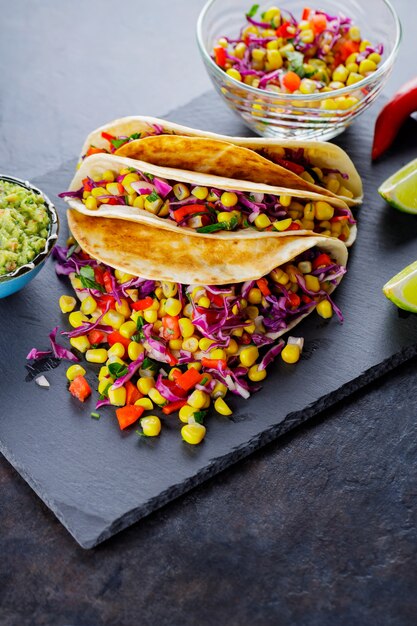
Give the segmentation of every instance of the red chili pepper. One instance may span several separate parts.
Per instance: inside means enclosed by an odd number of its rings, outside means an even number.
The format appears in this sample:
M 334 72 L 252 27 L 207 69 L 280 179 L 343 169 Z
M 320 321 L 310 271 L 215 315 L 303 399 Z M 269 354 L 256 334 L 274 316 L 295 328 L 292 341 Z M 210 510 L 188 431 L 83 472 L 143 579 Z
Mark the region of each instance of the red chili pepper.
M 117 138 L 111 134 L 106 132 L 102 132 L 101 135 L 104 139 L 110 142 L 115 139 Z
M 118 205 L 119 203 L 118 197 L 113 197 L 115 198 L 107 198 L 104 204 L 114 205 Z
M 261 292 L 264 297 L 268 296 L 272 293 L 271 292 L 268 286 L 268 283 L 266 278 L 262 278 L 256 281 L 257 285 Z
M 190 216 L 196 213 L 207 212 L 207 208 L 205 205 L 193 204 L 189 204 L 191 205 L 186 205 L 174 211 L 174 217 L 177 222 L 182 221 L 185 217 Z
M 221 370 L 222 368 L 223 370 L 227 368 L 227 363 L 225 359 L 212 359 L 203 357 L 201 360 L 202 366 L 208 368 L 219 369 L 219 365 Z
M 109 270 L 105 270 L 103 274 L 103 281 L 104 287 L 107 293 L 111 294 L 113 292 L 113 288 L 112 284 L 111 275 Z
M 378 158 L 390 147 L 398 133 L 402 125 L 412 112 L 417 111 L 417 76 L 403 85 L 382 109 L 379 114 L 376 121 L 372 151 L 372 159 L 374 160 Z
M 135 422 L 140 418 L 144 411 L 144 407 L 137 406 L 133 405 L 127 405 L 116 410 L 116 415 L 119 423 L 119 427 L 123 430 Z
M 153 298 L 149 296 L 148 296 L 143 299 L 137 300 L 139 301 L 131 303 L 131 308 L 136 311 L 140 311 L 148 309 L 153 303 Z
M 317 258 L 313 261 L 312 265 L 314 270 L 319 268 L 321 267 L 325 267 L 329 266 L 333 264 L 333 262 L 329 256 L 325 253 L 321 253 Z
M 300 296 L 297 294 L 293 292 L 288 292 L 287 299 L 289 301 L 290 305 L 295 307 L 299 306 L 301 301 Z
M 288 231 L 300 230 L 301 227 L 300 226 L 298 223 L 292 222 L 288 228 L 285 230 Z
M 114 310 L 115 308 L 115 299 L 113 296 L 109 295 L 104 295 L 104 294 L 96 298 L 96 300 L 97 304 L 101 311 L 104 311 L 107 307 Z
M 116 343 L 120 343 L 127 349 L 131 341 L 131 340 L 123 336 L 116 330 L 115 330 L 108 334 L 107 339 L 108 342 L 110 346 L 112 346 Z
M 281 24 L 281 26 L 276 29 L 276 36 L 279 37 L 285 38 L 289 38 L 294 36 L 295 32 L 291 32 L 294 30 L 294 26 L 291 22 L 287 21 Z
M 106 340 L 106 333 L 103 333 L 105 332 L 94 329 L 88 333 L 88 339 L 90 343 L 90 344 L 95 345 L 99 344 Z
M 184 400 L 180 400 L 172 402 L 166 405 L 162 408 L 162 412 L 167 415 L 169 415 L 174 412 L 179 411 L 186 403 L 187 405 L 187 401 L 185 398 Z
M 163 315 L 165 316 L 162 319 L 162 335 L 164 339 L 169 340 L 174 339 L 178 339 L 181 335 L 178 320 L 179 320 L 178 316 Z
M 201 381 L 203 377 L 195 368 L 191 367 L 188 370 L 179 376 L 175 382 L 180 387 L 184 390 L 188 391 Z
M 219 67 L 224 68 L 226 63 L 227 56 L 225 48 L 224 48 L 220 46 L 215 48 L 214 47 L 215 61 L 216 63 Z
M 299 175 L 305 171 L 305 167 L 301 165 L 285 159 L 277 158 L 275 156 L 274 160 L 277 164 L 293 172 L 298 175 Z

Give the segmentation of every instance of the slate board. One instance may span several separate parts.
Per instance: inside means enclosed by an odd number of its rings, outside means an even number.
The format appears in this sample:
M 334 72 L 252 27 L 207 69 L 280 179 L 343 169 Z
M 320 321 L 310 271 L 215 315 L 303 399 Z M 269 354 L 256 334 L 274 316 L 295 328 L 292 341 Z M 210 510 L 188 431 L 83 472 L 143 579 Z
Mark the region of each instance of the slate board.
M 417 257 L 417 219 L 394 211 L 381 200 L 376 191 L 378 184 L 415 155 L 416 126 L 410 119 L 395 146 L 396 153 L 372 167 L 369 158 L 372 132 L 377 105 L 336 141 L 350 153 L 364 179 L 365 199 L 359 215 L 359 236 L 350 257 L 348 274 L 334 296 L 346 317 L 342 326 L 334 319 L 326 323 L 313 314 L 293 334 L 305 336 L 306 342 L 302 360 L 295 368 L 279 362 L 270 370 L 262 391 L 246 401 L 233 399 L 233 420 L 214 415 L 208 420 L 208 436 L 200 447 L 190 447 L 181 442 L 177 421 L 166 417 L 162 436 L 156 440 L 138 439 L 134 432 L 121 433 L 110 410 L 102 410 L 102 418 L 98 422 L 89 417 L 95 401 L 81 405 L 67 393 L 65 381 L 66 363 L 46 362 L 50 390 L 39 388 L 25 367 L 25 356 L 31 347 L 46 348 L 48 332 L 58 323 L 66 325 L 57 305 L 59 294 L 72 293 L 66 281 L 56 278 L 52 261 L 26 289 L 0 302 L 2 324 L 0 354 L 0 450 L 54 513 L 83 548 L 91 548 L 240 459 L 417 354 L 417 320 L 414 315 L 400 316 L 396 308 L 383 297 L 381 287 L 386 280 Z M 220 102 L 214 93 L 207 93 L 166 117 L 177 122 L 228 134 L 250 134 Z M 66 188 L 74 170 L 75 160 L 33 181 L 55 201 L 58 192 Z M 64 203 L 56 200 L 62 223 L 60 242 L 64 242 L 67 235 Z M 91 365 L 88 378 L 93 381 Z

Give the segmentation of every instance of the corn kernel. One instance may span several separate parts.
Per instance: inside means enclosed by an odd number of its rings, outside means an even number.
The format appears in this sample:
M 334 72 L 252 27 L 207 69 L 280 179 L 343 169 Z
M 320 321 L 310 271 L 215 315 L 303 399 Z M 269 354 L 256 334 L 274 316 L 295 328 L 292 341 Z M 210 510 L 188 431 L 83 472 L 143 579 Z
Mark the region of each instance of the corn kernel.
M 361 52 L 365 51 L 366 48 L 372 45 L 370 41 L 366 40 L 362 40 L 359 47 L 359 52 Z
M 278 49 L 273 49 L 269 48 L 266 52 L 266 59 L 265 68 L 267 72 L 273 71 L 281 68 L 283 64 L 283 60 L 281 55 Z
M 349 38 L 353 41 L 357 41 L 359 42 L 361 38 L 361 35 L 359 27 L 354 25 L 349 28 L 348 34 Z
M 211 304 L 210 300 L 207 296 L 203 296 L 199 298 L 198 302 L 198 306 L 205 308 L 209 308 Z
M 262 229 L 266 228 L 271 225 L 271 222 L 269 218 L 266 214 L 260 214 L 255 218 L 254 223 L 257 228 Z
M 270 276 L 273 281 L 277 283 L 282 285 L 286 285 L 289 281 L 289 277 L 287 273 L 285 272 L 280 268 L 276 268 L 270 272 Z
M 122 359 L 125 354 L 125 349 L 124 345 L 118 342 L 115 342 L 108 350 L 108 357 L 113 356 L 117 356 Z
M 142 353 L 144 352 L 144 348 L 143 345 L 137 342 L 133 341 L 131 341 L 128 346 L 128 354 L 129 358 L 133 361 L 137 360 Z
M 311 273 L 312 269 L 312 263 L 308 261 L 303 261 L 299 263 L 298 264 L 298 268 L 303 274 L 307 274 Z
M 187 404 L 182 407 L 181 408 L 179 412 L 179 418 L 182 422 L 187 423 L 190 417 L 193 416 L 196 410 L 195 408 Z
M 190 196 L 190 192 L 187 186 L 183 183 L 178 183 L 173 186 L 173 191 L 175 196 L 179 201 L 187 198 Z
M 86 374 L 86 370 L 80 365 L 78 364 L 74 364 L 69 367 L 66 372 L 66 376 L 69 381 L 73 381 L 77 376 L 83 376 Z
M 178 292 L 178 288 L 177 284 L 173 282 L 163 281 L 161 283 L 162 293 L 165 298 L 173 298 Z M 155 295 L 156 293 L 156 289 L 155 291 Z
M 226 74 L 232 78 L 240 82 L 242 81 L 242 77 L 239 71 L 233 68 L 229 68 L 231 69 L 227 69 Z
M 187 403 L 192 407 L 197 410 L 198 410 L 202 409 L 205 403 L 208 396 L 209 395 L 205 392 L 200 390 L 194 390 L 188 398 Z
M 97 389 L 99 394 L 102 395 L 105 393 L 107 394 L 109 386 L 110 386 L 114 383 L 114 379 L 112 377 L 108 377 L 100 380 Z
M 87 349 L 85 355 L 85 357 L 88 362 L 95 363 L 104 363 L 106 362 L 108 357 L 107 352 L 108 351 L 102 348 L 97 348 L 99 349 Z
M 91 315 L 97 308 L 97 304 L 95 300 L 92 296 L 88 295 L 82 302 L 80 307 L 82 312 L 87 315 Z
M 96 187 L 91 190 L 91 193 L 94 198 L 98 198 L 99 196 L 108 195 L 107 190 L 103 187 Z
M 205 351 L 209 350 L 210 346 L 214 343 L 216 343 L 214 341 L 208 338 L 207 338 L 204 337 L 199 340 L 199 346 L 200 350 Z
M 140 422 L 143 432 L 144 436 L 150 437 L 159 436 L 161 429 L 161 423 L 160 418 L 154 415 L 150 415 L 145 417 L 141 418 Z
M 358 82 L 363 79 L 363 76 L 360 74 L 355 72 L 351 72 L 346 82 L 346 85 L 349 86 L 354 84 Z
M 331 318 L 333 314 L 333 310 L 331 305 L 329 301 L 325 299 L 326 300 L 322 300 L 317 304 L 316 309 L 317 312 L 322 318 L 327 319 Z
M 237 57 L 235 58 L 243 59 L 245 53 L 247 48 L 246 44 L 242 43 L 244 42 L 239 42 L 235 47 L 234 49 L 233 56 Z
M 73 311 L 75 307 L 77 302 L 75 298 L 71 296 L 66 295 L 62 295 L 59 299 L 59 306 L 63 314 L 64 313 L 69 313 Z
M 294 364 L 299 361 L 300 357 L 300 347 L 295 344 L 287 344 L 283 349 L 281 353 L 281 357 L 284 362 L 290 364 Z
M 220 348 L 213 348 L 209 353 L 209 357 L 212 359 L 226 359 L 226 351 Z
M 140 195 L 135 198 L 133 202 L 133 207 L 136 208 L 140 209 L 144 209 L 144 207 L 146 196 L 144 195 Z
M 319 221 L 331 219 L 334 215 L 334 207 L 328 203 L 324 201 L 319 201 L 315 203 L 315 215 L 316 219 L 321 220 Z
M 194 187 L 191 193 L 193 196 L 200 200 L 204 200 L 206 199 L 209 192 L 208 188 L 203 186 L 198 186 Z
M 307 289 L 311 291 L 316 292 L 320 291 L 320 283 L 317 277 L 310 274 L 305 274 L 304 277 Z
M 148 395 L 150 390 L 151 389 L 155 387 L 155 381 L 153 377 L 140 377 L 137 382 L 137 387 L 140 392 L 145 395 Z
M 228 390 L 227 386 L 223 383 L 217 381 L 210 395 L 214 399 L 225 396 Z
M 113 385 L 108 389 L 108 396 L 110 403 L 115 406 L 124 406 L 126 403 L 126 391 L 125 387 L 121 386 L 121 387 L 115 389 Z
M 315 35 L 314 31 L 311 29 L 306 29 L 301 31 L 299 35 L 300 39 L 303 43 L 311 43 L 314 41 Z
M 279 46 L 279 41 L 276 39 L 275 38 L 274 40 L 267 42 L 266 46 L 267 50 L 278 50 Z M 246 76 L 245 79 L 249 77 L 252 77 L 250 76 Z
M 221 203 L 226 207 L 232 207 L 236 205 L 238 201 L 238 197 L 236 193 L 232 192 L 223 192 L 220 198 Z
M 156 404 L 160 406 L 164 405 L 168 402 L 166 400 L 155 387 L 151 387 L 148 392 L 148 394 L 152 401 Z
M 120 303 L 116 302 L 115 305 L 115 310 L 126 318 L 130 318 L 131 311 L 128 303 L 126 299 L 122 298 Z
M 340 64 L 340 65 L 336 67 L 332 74 L 332 80 L 335 81 L 343 83 L 347 80 L 349 73 L 347 69 L 344 65 Z
M 351 63 L 356 63 L 356 61 L 358 54 L 357 52 L 356 52 L 349 55 L 346 60 L 346 65 L 350 64 Z
M 194 336 L 192 336 L 185 338 L 182 342 L 182 349 L 189 352 L 193 353 L 197 351 L 199 346 L 199 342 L 198 338 Z
M 96 210 L 97 210 L 98 206 L 97 200 L 93 195 L 89 195 L 85 200 L 84 205 L 85 203 L 86 208 L 93 211 Z
M 327 189 L 333 193 L 337 195 L 340 185 L 339 181 L 335 178 L 329 178 L 326 184 Z
M 370 72 L 374 72 L 375 71 L 377 66 L 376 65 L 373 61 L 368 58 L 360 62 L 359 67 L 359 74 L 365 75 Z
M 136 333 L 137 329 L 136 323 L 132 321 L 127 321 L 122 324 L 119 329 L 120 334 L 124 337 L 128 339 L 129 339 Z
M 148 310 L 145 310 L 143 316 L 145 320 L 149 323 L 155 323 L 158 317 L 158 312 L 154 310 L 150 309 L 146 309 Z
M 311 94 L 315 92 L 316 90 L 316 83 L 312 80 L 305 78 L 303 79 L 302 79 L 299 87 L 299 91 L 304 94 Z
M 337 109 L 337 105 L 334 99 L 330 98 L 326 98 L 326 99 L 321 101 L 320 104 L 320 108 L 324 110 L 335 110 Z
M 141 179 L 140 178 L 138 174 L 129 172 L 123 179 L 123 180 L 121 184 L 130 195 L 136 191 L 131 187 L 131 182 L 137 182 Z
M 176 339 L 173 339 L 169 340 L 169 346 L 170 350 L 181 350 L 182 346 L 182 339 L 180 338 Z
M 369 54 L 367 58 L 368 60 L 373 62 L 377 65 L 380 63 L 381 59 L 381 55 L 375 52 Z
M 179 318 L 179 326 L 181 334 L 183 338 L 187 338 L 192 336 L 194 332 L 195 328 L 191 321 L 187 318 L 183 318 Z
M 214 403 L 214 407 L 217 412 L 222 415 L 227 416 L 232 414 L 232 410 L 230 408 L 223 399 L 222 397 L 218 397 L 215 401 Z
M 101 175 L 101 180 L 104 180 L 108 182 L 112 182 L 115 180 L 115 176 L 112 170 L 105 170 Z
M 353 194 L 350 190 L 343 186 L 340 186 L 339 193 L 339 195 L 344 196 L 349 198 L 353 198 Z
M 222 211 L 217 214 L 217 222 L 220 223 L 224 222 L 226 223 L 230 223 L 233 219 L 236 216 L 231 212 Z
M 154 406 L 152 402 L 149 398 L 143 397 L 145 398 L 141 398 L 133 403 L 137 406 L 140 406 L 144 408 L 146 410 L 153 410 Z
M 252 321 L 250 320 L 245 320 L 248 325 L 244 327 L 244 331 L 247 333 L 252 334 L 255 332 L 256 328 L 254 323 L 249 323 Z
M 359 65 L 357 63 L 353 62 L 351 63 L 346 63 L 346 68 L 350 74 L 351 73 L 354 72 L 354 73 L 358 73 L 359 69 Z
M 259 310 L 257 306 L 248 306 L 245 310 L 245 314 L 247 315 L 249 319 L 254 320 L 259 316 Z M 263 295 L 261 298 L 261 303 L 263 299 Z
M 102 317 L 102 322 L 103 324 L 112 326 L 114 329 L 118 330 L 125 321 L 125 317 L 120 313 L 114 310 L 110 310 Z
M 184 307 L 182 312 L 185 317 L 192 318 L 193 314 L 193 307 L 191 303 L 187 303 Z
M 240 361 L 244 367 L 251 367 L 255 363 L 259 356 L 259 352 L 257 346 L 248 346 L 241 351 L 239 355 Z
M 198 370 L 196 371 L 200 371 L 202 369 L 202 365 L 201 362 L 195 361 L 197 362 L 192 362 L 187 364 L 187 369 L 188 369 L 192 368 Z
M 251 288 L 248 295 L 248 301 L 252 304 L 260 304 L 262 300 L 262 293 L 259 288 Z
M 69 318 L 69 322 L 72 327 L 77 328 L 81 326 L 85 323 L 88 322 L 88 318 L 80 311 L 75 311 L 70 313 Z
M 282 232 L 286 230 L 291 226 L 292 220 L 291 218 L 287 218 L 287 219 L 275 221 L 273 224 L 274 228 L 280 232 Z
M 192 445 L 197 445 L 204 439 L 206 432 L 206 428 L 201 424 L 195 423 L 187 424 L 182 427 L 181 432 L 182 438 L 188 443 Z
M 259 366 L 258 364 L 254 364 L 253 366 L 249 368 L 248 374 L 248 378 L 253 382 L 257 382 L 261 381 L 265 379 L 267 374 L 265 369 L 261 370 L 260 371 Z
M 280 10 L 277 6 L 273 6 L 268 9 L 265 12 L 262 18 L 264 22 L 271 22 L 273 18 L 278 17 L 276 16 L 280 17 Z
M 165 306 L 165 310 L 168 315 L 172 316 L 176 316 L 181 312 L 182 306 L 180 300 L 171 297 L 166 300 Z
M 285 207 L 289 207 L 291 203 L 292 199 L 293 198 L 289 195 L 282 194 L 281 196 L 280 194 L 279 200 L 280 204 Z

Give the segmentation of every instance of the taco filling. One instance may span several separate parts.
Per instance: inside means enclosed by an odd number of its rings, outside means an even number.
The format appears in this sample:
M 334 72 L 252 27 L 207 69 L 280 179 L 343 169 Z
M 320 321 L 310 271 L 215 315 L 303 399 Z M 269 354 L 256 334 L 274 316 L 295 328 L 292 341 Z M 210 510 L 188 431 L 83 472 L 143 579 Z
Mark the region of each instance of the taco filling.
M 356 224 L 349 209 L 321 200 L 314 200 L 304 197 L 294 197 L 290 191 L 279 196 L 267 193 L 251 193 L 247 191 L 225 191 L 217 188 L 179 182 L 158 177 L 131 167 L 125 167 L 118 170 L 108 170 L 93 178 L 88 176 L 82 180 L 82 187 L 75 191 L 63 192 L 60 196 L 67 199 L 78 198 L 88 210 L 95 211 L 104 205 L 128 206 L 164 219 L 169 219 L 179 227 L 190 227 L 203 235 L 223 231 L 237 231 L 245 229 L 254 229 L 258 231 L 276 231 L 280 232 L 306 230 L 319 234 L 337 238 L 346 243 L 349 239 L 352 224 Z

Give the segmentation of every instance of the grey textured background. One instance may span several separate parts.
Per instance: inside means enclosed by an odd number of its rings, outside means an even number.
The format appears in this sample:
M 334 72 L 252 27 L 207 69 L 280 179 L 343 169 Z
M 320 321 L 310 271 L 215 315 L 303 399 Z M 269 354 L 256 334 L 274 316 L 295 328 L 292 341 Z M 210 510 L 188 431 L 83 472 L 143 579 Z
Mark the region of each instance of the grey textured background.
M 87 626 L 141 622 L 145 624 L 363 624 L 412 625 L 416 615 L 416 415 L 415 372 L 417 363 L 413 361 L 321 417 L 160 511 L 94 552 L 82 552 L 6 461 L 0 461 L 0 623 L 9 625 L 36 624 Z M 171 5 L 160 0 L 150 3 L 129 1 L 117 6 L 109 2 L 33 2 L 18 0 L 1 6 L 0 43 L 3 85 L 0 91 L 0 165 L 3 171 L 24 177 L 40 176 L 76 154 L 87 131 L 110 118 L 134 112 L 160 115 L 184 103 L 210 86 L 194 46 L 194 21 L 202 3 L 195 0 Z M 405 36 L 395 70 L 385 93 L 389 94 L 415 72 L 415 3 L 407 0 L 393 2 L 402 16 Z

